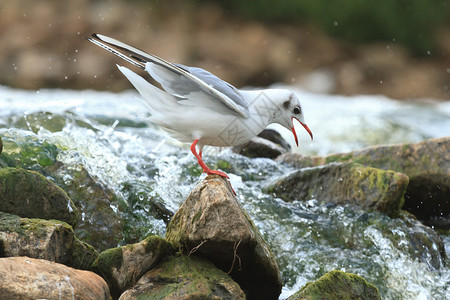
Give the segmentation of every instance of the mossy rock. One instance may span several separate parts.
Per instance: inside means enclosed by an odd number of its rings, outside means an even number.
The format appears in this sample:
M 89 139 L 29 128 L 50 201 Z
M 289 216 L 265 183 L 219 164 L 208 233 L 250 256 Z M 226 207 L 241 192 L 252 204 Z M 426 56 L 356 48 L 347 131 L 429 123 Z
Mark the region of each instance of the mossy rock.
M 104 278 L 110 287 L 111 295 L 116 298 L 128 288 L 135 284 L 138 279 L 157 264 L 166 256 L 175 253 L 174 249 L 171 244 L 164 239 L 158 236 L 151 236 L 138 243 L 115 248 L 109 249 L 101 253 L 93 265 L 93 270 Z
M 335 162 L 345 163 L 352 162 L 385 170 L 390 170 L 402 173 L 409 177 L 409 183 L 405 192 L 403 208 L 412 213 L 428 225 L 447 227 L 450 225 L 450 196 L 450 154 L 448 150 L 450 146 L 450 137 L 442 137 L 444 138 L 429 139 L 418 143 L 391 145 L 374 146 L 348 153 L 340 153 L 322 157 L 317 156 L 309 157 L 290 153 L 282 155 L 278 160 L 300 168 L 320 166 Z
M 351 300 L 356 299 L 377 300 L 381 300 L 381 297 L 377 288 L 368 282 L 362 277 L 357 275 L 336 270 L 334 270 L 324 275 L 316 281 L 308 283 L 299 291 L 287 299 L 290 300 L 319 300 L 323 299 L 332 300 Z
M 213 264 L 206 260 L 196 257 L 180 255 L 172 258 L 160 264 L 155 268 L 144 275 L 133 288 L 127 291 L 121 296 L 120 300 L 138 299 L 142 300 L 161 299 L 245 299 L 245 295 L 238 285 L 224 272 L 216 268 Z
M 63 221 L 55 220 L 46 220 L 34 218 L 22 218 L 16 215 L 0 212 L 0 257 L 19 256 L 25 256 L 53 261 L 60 263 L 79 269 L 90 269 L 93 261 L 97 258 L 98 254 L 92 247 L 82 242 L 77 239 L 71 226 Z
M 280 272 L 275 257 L 259 231 L 234 195 L 227 180 L 217 175 L 210 175 L 198 183 L 180 207 L 167 227 L 166 238 L 185 254 L 198 256 L 208 260 L 221 270 L 228 273 L 240 286 L 244 291 L 248 299 L 278 299 L 281 292 L 282 282 Z
M 5 164 L 10 167 L 22 167 L 20 168 L 30 169 L 41 172 L 44 168 L 52 165 L 57 162 L 56 158 L 60 151 L 60 150 L 57 146 L 46 141 L 41 141 L 38 137 L 30 135 L 27 133 L 23 133 L 18 130 L 13 132 L 13 130 L 3 137 L 3 150 L 0 157 Z
M 323 202 L 339 204 L 346 204 L 355 205 L 367 210 L 377 210 L 383 212 L 392 217 L 398 216 L 403 203 L 403 195 L 408 184 L 408 177 L 403 174 L 392 171 L 388 171 L 364 166 L 354 163 L 333 163 L 323 166 L 302 169 L 295 171 L 280 178 L 266 188 L 267 192 L 272 193 L 286 201 L 306 201 L 312 199 L 316 199 Z
M 0 170 L 0 210 L 6 212 L 29 218 L 56 219 L 66 222 L 73 226 L 76 224 L 78 210 L 65 192 L 51 181 L 39 173 L 18 168 L 5 168 Z

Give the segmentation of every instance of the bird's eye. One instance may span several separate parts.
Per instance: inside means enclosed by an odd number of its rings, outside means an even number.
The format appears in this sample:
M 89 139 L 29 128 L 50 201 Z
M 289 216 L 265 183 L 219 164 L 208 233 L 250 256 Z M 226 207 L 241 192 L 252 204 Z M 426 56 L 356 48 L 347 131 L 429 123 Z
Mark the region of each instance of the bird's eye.
M 301 108 L 299 106 L 295 106 L 297 107 L 294 107 L 293 112 L 295 114 L 300 114 L 301 112 Z

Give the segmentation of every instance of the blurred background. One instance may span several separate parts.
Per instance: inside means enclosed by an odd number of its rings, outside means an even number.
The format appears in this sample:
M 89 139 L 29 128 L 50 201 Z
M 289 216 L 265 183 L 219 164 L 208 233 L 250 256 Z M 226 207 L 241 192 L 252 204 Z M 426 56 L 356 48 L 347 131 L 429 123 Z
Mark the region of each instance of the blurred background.
M 76 1 L 32 0 L 0 1 L 0 84 L 18 88 L 34 89 L 47 88 L 65 88 L 121 91 L 132 87 L 114 66 L 121 60 L 83 39 L 94 32 L 108 35 L 171 61 L 204 68 L 237 86 L 267 86 L 274 83 L 285 83 L 315 92 L 346 95 L 367 94 L 381 94 L 398 99 L 431 98 L 449 100 L 450 82 L 450 0 L 408 0 L 388 1 L 326 0 L 304 1 L 289 0 L 275 1 L 262 0 L 257 2 L 246 0 L 210 1 L 195 0 L 183 1 L 162 1 L 146 0 L 120 1 L 80 0 Z

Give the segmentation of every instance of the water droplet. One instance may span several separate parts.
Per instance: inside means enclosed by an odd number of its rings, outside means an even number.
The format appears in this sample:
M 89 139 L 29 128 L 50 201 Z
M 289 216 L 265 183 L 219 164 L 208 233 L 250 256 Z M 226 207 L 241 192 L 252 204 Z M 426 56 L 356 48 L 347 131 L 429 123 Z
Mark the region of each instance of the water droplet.
M 334 26 L 338 26 L 340 24 L 336 21 L 334 21 L 333 24 Z

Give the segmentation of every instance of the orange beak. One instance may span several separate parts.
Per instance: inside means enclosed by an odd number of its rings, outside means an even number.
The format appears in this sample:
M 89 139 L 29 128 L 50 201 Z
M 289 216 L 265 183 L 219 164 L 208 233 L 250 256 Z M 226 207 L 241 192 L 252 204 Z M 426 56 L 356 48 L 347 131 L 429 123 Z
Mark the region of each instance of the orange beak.
M 311 131 L 306 124 L 303 123 L 298 120 L 297 118 L 293 117 L 291 118 L 292 124 L 292 125 L 291 129 L 294 136 L 297 146 L 298 148 L 298 140 L 296 132 L 294 126 L 293 121 L 294 119 L 298 121 L 305 129 L 309 134 L 311 138 L 312 141 L 313 139 L 313 135 Z

